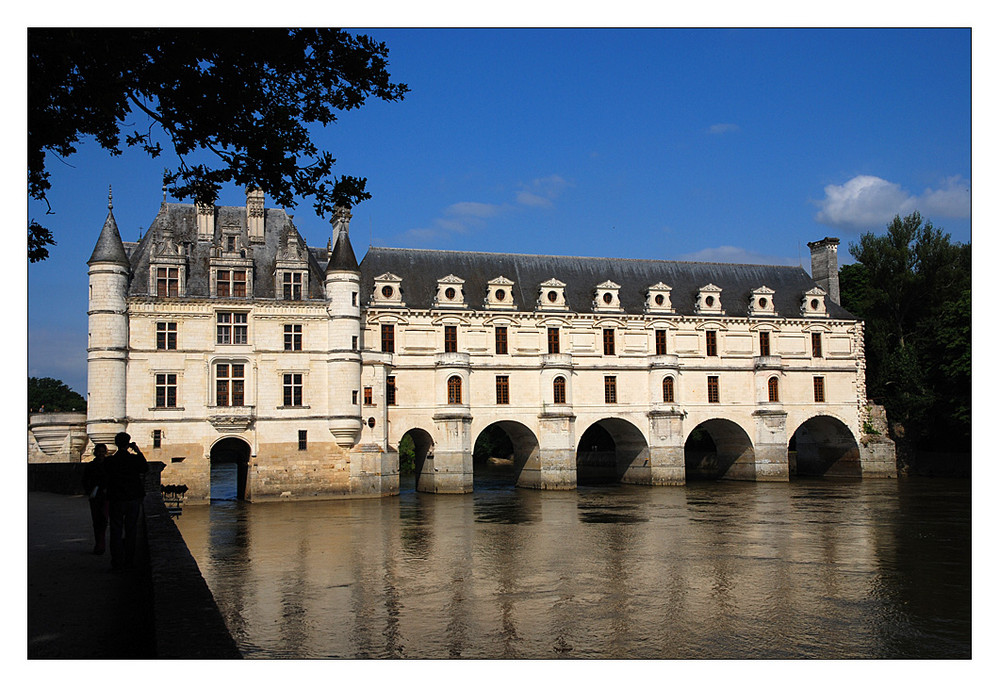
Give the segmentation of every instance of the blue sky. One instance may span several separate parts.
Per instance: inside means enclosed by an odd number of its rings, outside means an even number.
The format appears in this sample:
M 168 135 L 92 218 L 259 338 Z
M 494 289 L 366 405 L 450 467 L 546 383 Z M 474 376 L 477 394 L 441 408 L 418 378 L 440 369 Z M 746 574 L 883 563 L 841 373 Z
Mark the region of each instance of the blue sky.
M 957 241 L 971 241 L 972 111 L 971 38 L 970 30 L 847 30 L 382 29 L 363 31 L 388 44 L 391 75 L 412 89 L 400 103 L 372 102 L 315 134 L 320 146 L 335 153 L 337 173 L 366 176 L 373 198 L 355 208 L 351 234 L 359 259 L 369 245 L 505 252 L 808 265 L 806 242 L 833 235 L 841 239 L 841 262 L 849 261 L 848 244 L 865 231 L 882 231 L 892 216 L 917 210 Z M 49 260 L 28 267 L 28 375 L 58 377 L 83 394 L 86 390 L 87 261 L 106 215 L 109 184 L 113 188 L 115 216 L 124 239 L 135 241 L 154 218 L 162 198 L 161 163 L 132 150 L 115 159 L 91 144 L 63 162 L 50 157 L 52 215 L 40 203 L 28 202 L 28 215 L 52 229 L 58 242 Z M 329 218 L 316 218 L 308 199 L 293 210 L 297 225 L 310 245 L 325 245 L 330 235 Z M 225 189 L 219 204 L 243 205 L 243 189 Z

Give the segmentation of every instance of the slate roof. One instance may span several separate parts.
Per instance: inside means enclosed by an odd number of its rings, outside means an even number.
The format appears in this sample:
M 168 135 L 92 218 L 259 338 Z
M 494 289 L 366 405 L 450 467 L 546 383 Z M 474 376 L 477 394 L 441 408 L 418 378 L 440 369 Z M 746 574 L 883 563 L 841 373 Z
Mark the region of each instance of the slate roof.
M 213 242 L 198 241 L 196 212 L 194 204 L 164 203 L 148 230 L 139 241 L 125 244 L 133 274 L 130 286 L 130 295 L 147 294 L 150 257 L 155 240 L 162 239 L 164 230 L 172 231 L 174 243 L 188 247 L 186 293 L 187 297 L 210 296 L 210 254 L 213 244 L 219 242 L 225 227 L 237 228 L 244 245 L 250 248 L 253 261 L 253 298 L 275 298 L 274 271 L 281 247 L 291 240 L 300 242 L 308 259 L 309 276 L 308 299 L 325 299 L 325 267 L 328 260 L 328 250 L 307 248 L 290 217 L 283 209 L 265 209 L 265 242 L 249 244 L 246 217 L 246 208 L 242 206 L 216 206 L 215 211 L 215 233 Z
M 501 275 L 515 282 L 513 293 L 517 311 L 534 312 L 541 282 L 554 278 L 566 283 L 565 294 L 569 312 L 592 313 L 595 287 L 609 279 L 620 285 L 619 297 L 624 313 L 643 314 L 648 288 L 660 282 L 672 287 L 671 302 L 676 314 L 693 315 L 699 289 L 711 283 L 721 288 L 721 304 L 727 316 L 743 317 L 747 315 L 751 291 L 763 286 L 774 290 L 773 300 L 778 317 L 800 317 L 803 293 L 817 286 L 802 267 L 608 258 L 572 257 L 388 248 L 370 248 L 361 263 L 362 306 L 369 306 L 375 277 L 388 272 L 401 277 L 402 297 L 408 308 L 431 309 L 439 279 L 451 274 L 464 279 L 465 301 L 470 310 L 482 310 L 488 282 Z M 845 309 L 827 298 L 827 312 L 833 319 L 858 319 Z
M 111 262 L 127 266 L 129 262 L 128 257 L 125 251 L 115 219 L 110 208 L 109 212 L 91 257 L 88 261 L 88 265 L 97 262 Z

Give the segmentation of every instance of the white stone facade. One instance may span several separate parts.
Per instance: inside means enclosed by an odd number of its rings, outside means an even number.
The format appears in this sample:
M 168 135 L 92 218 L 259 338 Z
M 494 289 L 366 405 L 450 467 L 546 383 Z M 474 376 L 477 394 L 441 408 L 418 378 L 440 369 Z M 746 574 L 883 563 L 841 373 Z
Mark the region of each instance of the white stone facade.
M 263 209 L 259 194 L 251 194 L 246 208 L 203 209 L 165 203 L 146 236 L 136 244 L 122 244 L 110 212 L 90 265 L 90 338 L 88 352 L 88 434 L 93 442 L 110 442 L 115 432 L 127 430 L 150 459 L 164 462 L 163 483 L 188 485 L 188 499 L 208 499 L 212 461 L 238 462 L 241 496 L 254 500 L 392 495 L 399 490 L 397 446 L 406 432 L 416 441 L 419 491 L 464 492 L 473 490 L 473 448 L 480 433 L 497 423 L 511 439 L 518 485 L 544 489 L 570 489 L 594 477 L 648 485 L 676 485 L 700 477 L 782 481 L 800 473 L 859 476 L 896 475 L 887 447 L 862 432 L 870 411 L 864 395 L 863 324 L 838 306 L 798 268 L 714 265 L 373 249 L 358 266 L 346 231 L 351 214 L 339 211 L 327 249 L 306 248 L 286 213 Z M 828 262 L 831 239 L 821 245 Z

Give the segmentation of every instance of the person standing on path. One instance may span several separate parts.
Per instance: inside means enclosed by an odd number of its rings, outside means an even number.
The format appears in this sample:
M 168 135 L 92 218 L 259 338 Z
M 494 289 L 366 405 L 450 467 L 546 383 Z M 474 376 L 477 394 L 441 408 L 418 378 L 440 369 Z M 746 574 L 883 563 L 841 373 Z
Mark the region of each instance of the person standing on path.
M 109 509 L 112 567 L 118 569 L 129 567 L 133 562 L 136 544 L 137 523 L 145 491 L 143 481 L 143 475 L 148 469 L 147 461 L 142 453 L 127 433 L 122 432 L 115 435 L 115 443 L 118 449 L 116 453 L 105 460 L 105 471 L 107 478 Z
M 85 464 L 83 474 L 83 486 L 88 497 L 93 526 L 95 542 L 93 553 L 99 555 L 105 553 L 109 511 L 104 463 L 107 456 L 107 445 L 102 443 L 94 446 L 94 461 Z

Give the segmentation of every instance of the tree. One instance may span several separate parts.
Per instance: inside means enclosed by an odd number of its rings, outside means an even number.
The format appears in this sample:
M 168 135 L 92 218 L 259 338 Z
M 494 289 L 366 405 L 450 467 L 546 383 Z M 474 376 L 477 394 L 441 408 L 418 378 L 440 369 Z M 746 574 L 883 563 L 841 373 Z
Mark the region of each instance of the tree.
M 901 439 L 913 448 L 968 451 L 971 443 L 971 244 L 952 243 L 950 237 L 914 213 L 902 219 L 897 215 L 888 225 L 886 235 L 865 234 L 849 250 L 858 263 L 844 266 L 840 271 L 842 304 L 865 321 L 866 366 L 868 395 L 885 406 L 891 425 L 903 428 Z
M 389 82 L 387 47 L 364 35 L 353 36 L 337 29 L 30 29 L 28 36 L 28 195 L 47 204 L 46 193 L 51 187 L 46 166 L 47 155 L 72 156 L 82 138 L 92 137 L 112 155 L 121 155 L 122 145 L 137 146 L 156 159 L 168 147 L 176 156 L 176 166 L 164 172 L 164 182 L 173 196 L 210 204 L 225 183 L 261 189 L 282 206 L 294 207 L 293 196 L 312 197 L 317 214 L 326 215 L 337 205 L 351 206 L 369 198 L 363 178 L 345 176 L 329 179 L 335 158 L 312 143 L 306 124 L 330 125 L 338 112 L 361 107 L 369 96 L 392 102 L 403 98 L 408 86 Z M 40 223 L 29 223 L 29 259 L 33 262 L 46 258 L 54 239 Z M 205 151 L 212 165 L 192 159 Z
M 62 381 L 48 377 L 42 378 L 28 377 L 28 412 L 37 411 L 43 407 L 46 412 L 69 412 L 73 411 L 86 412 L 86 401 L 81 395 L 71 389 Z

